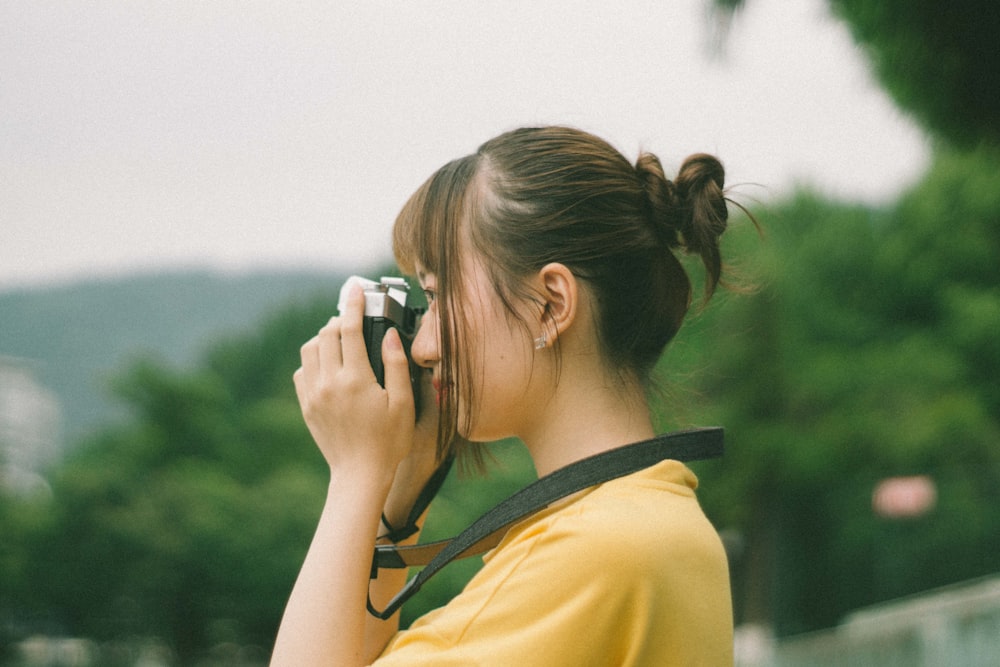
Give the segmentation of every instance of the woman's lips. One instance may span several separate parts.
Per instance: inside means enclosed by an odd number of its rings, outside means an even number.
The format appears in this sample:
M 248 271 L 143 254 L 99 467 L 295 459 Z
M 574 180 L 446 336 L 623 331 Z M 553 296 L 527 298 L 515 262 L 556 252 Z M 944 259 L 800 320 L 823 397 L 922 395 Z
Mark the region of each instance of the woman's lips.
M 447 386 L 443 386 L 439 380 L 435 378 L 432 382 L 432 385 L 435 392 L 436 402 L 439 407 L 443 401 L 448 392 Z

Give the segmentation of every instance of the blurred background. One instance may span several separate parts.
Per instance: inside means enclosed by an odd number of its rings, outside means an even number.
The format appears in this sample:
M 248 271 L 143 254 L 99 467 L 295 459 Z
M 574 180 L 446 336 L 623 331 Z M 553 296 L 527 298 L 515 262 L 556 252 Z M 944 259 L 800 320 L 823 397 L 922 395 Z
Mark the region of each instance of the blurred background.
M 419 2 L 401 4 L 31 2 L 12 0 L 0 8 L 0 665 L 265 665 L 283 606 L 312 534 L 325 490 L 324 466 L 302 423 L 290 379 L 302 344 L 331 316 L 345 275 L 390 273 L 389 230 L 401 203 L 435 168 L 504 130 L 524 124 L 567 123 L 603 135 L 634 160 L 640 148 L 658 153 L 669 171 L 691 152 L 712 151 L 725 162 L 734 197 L 760 219 L 764 238 L 735 211 L 725 247 L 738 282 L 757 289 L 722 294 L 689 321 L 660 363 L 668 393 L 656 407 L 663 429 L 722 423 L 727 429 L 727 454 L 721 461 L 696 464 L 703 506 L 723 537 L 731 560 L 739 665 L 993 665 L 1000 654 L 1000 220 L 1000 9 L 987 0 L 933 3 L 922 0 L 687 0 L 625 3 Z M 427 538 L 450 536 L 533 477 L 532 465 L 516 442 L 495 443 L 488 477 L 454 475 L 431 510 Z M 479 565 L 472 560 L 448 566 L 404 610 L 404 624 L 451 597 Z

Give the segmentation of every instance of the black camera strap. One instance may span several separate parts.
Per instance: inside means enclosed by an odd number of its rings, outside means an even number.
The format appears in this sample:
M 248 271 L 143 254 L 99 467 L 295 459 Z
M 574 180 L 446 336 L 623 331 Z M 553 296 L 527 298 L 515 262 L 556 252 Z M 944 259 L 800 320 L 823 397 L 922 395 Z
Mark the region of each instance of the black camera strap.
M 545 476 L 530 484 L 489 510 L 453 539 L 409 546 L 377 545 L 374 553 L 371 577 L 375 579 L 380 569 L 396 569 L 422 565 L 426 566 L 404 586 L 382 611 L 375 610 L 369 597 L 367 604 L 368 611 L 377 618 L 388 619 L 437 572 L 454 559 L 477 555 L 496 546 L 512 525 L 568 495 L 641 470 L 667 459 L 690 461 L 718 457 L 723 454 L 723 428 L 709 427 L 675 432 L 657 436 L 648 440 L 614 449 L 576 462 Z
M 409 537 L 419 531 L 418 521 L 427 509 L 433 499 L 437 494 L 446 479 L 455 459 L 455 453 L 451 450 L 432 475 L 421 491 L 403 526 L 394 527 L 383 512 L 381 520 L 388 531 L 379 538 L 385 538 L 392 542 L 399 542 Z

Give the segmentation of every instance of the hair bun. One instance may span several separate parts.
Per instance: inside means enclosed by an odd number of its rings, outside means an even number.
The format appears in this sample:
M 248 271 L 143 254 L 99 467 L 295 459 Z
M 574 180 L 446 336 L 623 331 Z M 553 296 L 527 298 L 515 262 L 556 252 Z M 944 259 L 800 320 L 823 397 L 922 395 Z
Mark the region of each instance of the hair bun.
M 719 238 L 727 228 L 728 208 L 724 191 L 725 171 L 720 161 L 712 155 L 702 153 L 691 155 L 683 162 L 675 183 L 666 178 L 657 156 L 648 153 L 641 153 L 635 167 L 644 189 L 650 209 L 651 223 L 659 239 L 669 248 L 682 248 L 689 252 L 700 255 L 708 273 L 706 297 L 713 292 L 721 274 L 721 261 Z
M 685 203 L 684 208 L 691 217 L 692 234 L 686 237 L 689 250 L 701 253 L 705 247 L 718 244 L 718 239 L 727 228 L 728 209 L 724 191 L 725 172 L 720 160 L 710 155 L 701 153 L 689 156 L 682 165 L 677 178 L 676 186 L 680 197 Z
M 661 163 L 655 154 L 643 152 L 638 158 L 635 168 L 642 185 L 649 208 L 652 227 L 661 243 L 672 249 L 685 246 L 684 239 L 687 231 L 684 227 L 684 217 L 677 214 L 682 205 L 677 190 L 673 182 L 666 178 Z
M 682 165 L 677 178 L 677 186 L 684 197 L 711 187 L 721 196 L 724 187 L 725 175 L 724 167 L 718 159 L 711 155 L 701 153 L 688 156 Z

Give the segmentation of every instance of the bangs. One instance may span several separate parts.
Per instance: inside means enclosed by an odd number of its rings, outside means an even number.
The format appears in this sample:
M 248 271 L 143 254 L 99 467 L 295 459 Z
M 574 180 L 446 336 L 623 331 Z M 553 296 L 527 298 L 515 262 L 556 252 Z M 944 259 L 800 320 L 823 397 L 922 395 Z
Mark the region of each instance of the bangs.
M 440 380 L 443 386 L 454 388 L 468 405 L 472 405 L 472 377 L 468 359 L 457 359 L 454 351 L 465 348 L 466 332 L 461 303 L 461 262 L 459 244 L 474 197 L 469 191 L 477 170 L 479 155 L 472 155 L 447 163 L 425 182 L 408 200 L 397 217 L 393 230 L 393 250 L 398 266 L 404 274 L 415 275 L 417 263 L 424 271 L 434 274 L 437 282 L 439 327 Z M 437 445 L 438 460 L 442 460 L 449 451 L 454 451 L 458 440 L 458 411 L 454 392 L 448 392 L 441 398 Z M 481 457 L 476 448 L 457 449 L 463 467 L 481 468 Z
M 393 230 L 393 250 L 396 261 L 403 273 L 411 275 L 416 273 L 415 265 L 419 262 L 426 271 L 433 273 L 442 281 L 447 276 L 449 266 L 454 264 L 457 257 L 457 241 L 466 211 L 466 194 L 476 171 L 478 156 L 472 155 L 449 162 L 431 176 L 408 200 L 397 217 Z

